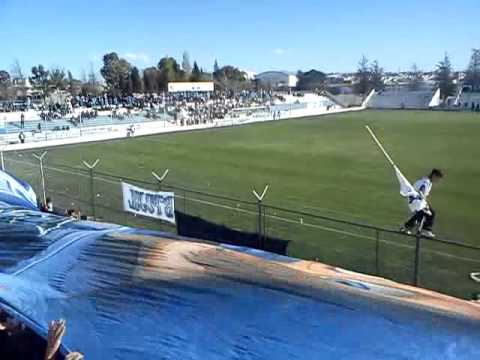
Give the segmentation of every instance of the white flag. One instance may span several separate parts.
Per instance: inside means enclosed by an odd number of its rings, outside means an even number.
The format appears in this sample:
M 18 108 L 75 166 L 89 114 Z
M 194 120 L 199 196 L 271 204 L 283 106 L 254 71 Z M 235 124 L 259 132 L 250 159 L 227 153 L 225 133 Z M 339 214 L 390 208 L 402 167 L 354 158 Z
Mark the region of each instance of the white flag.
M 400 186 L 400 194 L 404 197 L 409 197 L 414 196 L 412 197 L 417 197 L 420 195 L 416 190 L 405 177 L 398 168 L 397 166 L 394 166 L 395 173 L 399 182 Z

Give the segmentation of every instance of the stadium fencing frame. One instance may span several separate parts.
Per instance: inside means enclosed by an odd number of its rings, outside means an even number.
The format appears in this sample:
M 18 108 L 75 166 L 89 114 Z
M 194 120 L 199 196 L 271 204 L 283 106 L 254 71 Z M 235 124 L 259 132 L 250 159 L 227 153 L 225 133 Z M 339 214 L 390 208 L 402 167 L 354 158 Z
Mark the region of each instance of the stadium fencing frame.
M 41 184 L 45 184 L 45 191 L 54 201 L 55 206 L 60 209 L 74 208 L 97 220 L 162 231 L 175 232 L 176 226 L 154 219 L 137 216 L 123 211 L 121 181 L 142 187 L 175 192 L 177 210 L 235 230 L 258 234 L 259 244 L 268 237 L 289 240 L 288 256 L 316 261 L 358 272 L 379 276 L 399 282 L 427 288 L 465 299 L 476 298 L 480 292 L 480 284 L 472 281 L 470 274 L 480 270 L 480 247 L 446 239 L 422 237 L 418 235 L 407 235 L 394 230 L 298 210 L 267 204 L 262 200 L 246 200 L 174 185 L 164 181 L 160 183 L 154 178 L 140 179 L 112 174 L 78 164 L 78 168 L 63 164 L 48 164 L 48 156 L 43 165 L 44 178 L 42 179 L 39 163 L 35 162 L 33 157 L 17 156 L 13 153 L 6 153 L 4 159 L 6 170 L 30 183 L 39 194 L 44 192 Z

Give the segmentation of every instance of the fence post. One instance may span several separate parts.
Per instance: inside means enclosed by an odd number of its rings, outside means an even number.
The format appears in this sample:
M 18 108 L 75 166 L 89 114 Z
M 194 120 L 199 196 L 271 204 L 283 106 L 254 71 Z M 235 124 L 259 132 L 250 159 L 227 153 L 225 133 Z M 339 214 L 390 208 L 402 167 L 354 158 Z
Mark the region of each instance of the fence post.
M 420 246 L 421 236 L 422 238 L 421 232 L 422 232 L 425 219 L 425 217 L 423 217 L 415 237 L 416 241 L 415 246 L 415 251 L 414 272 L 414 277 L 413 282 L 414 286 L 418 286 L 419 282 L 419 272 L 420 252 Z
M 1 165 L 1 170 L 4 171 L 5 171 L 4 155 L 4 148 L 2 147 L 1 151 L 0 149 Z
M 380 236 L 380 232 L 377 228 L 376 230 L 376 240 L 375 257 L 375 261 L 376 275 L 378 276 L 380 275 L 379 266 L 379 254 Z
M 46 192 L 45 181 L 43 163 L 43 159 L 47 153 L 47 150 L 40 155 L 33 154 L 34 157 L 39 160 L 40 168 L 41 182 L 43 197 L 43 203 L 45 206 L 47 202 L 46 199 Z M 2 157 L 2 163 L 3 161 L 3 155 Z
M 259 248 L 263 250 L 265 249 L 265 241 L 266 233 L 265 235 L 266 230 L 264 226 L 264 217 L 262 209 L 263 209 L 263 200 L 269 188 L 269 185 L 267 184 L 264 189 L 261 195 L 258 194 L 254 188 L 252 191 L 253 194 L 257 200 L 258 214 L 257 224 L 258 242 Z
M 89 170 L 90 178 L 90 182 L 91 202 L 91 208 L 92 216 L 94 220 L 96 219 L 95 200 L 94 179 L 94 170 L 100 161 L 101 160 L 97 158 L 95 162 L 92 164 L 90 164 L 85 161 L 83 161 L 84 166 Z
M 163 174 L 164 175 L 160 176 L 153 171 L 151 172 L 154 178 L 157 180 L 158 184 L 159 191 L 163 190 L 162 189 L 162 184 L 165 179 L 167 176 L 169 172 L 169 169 L 166 169 Z

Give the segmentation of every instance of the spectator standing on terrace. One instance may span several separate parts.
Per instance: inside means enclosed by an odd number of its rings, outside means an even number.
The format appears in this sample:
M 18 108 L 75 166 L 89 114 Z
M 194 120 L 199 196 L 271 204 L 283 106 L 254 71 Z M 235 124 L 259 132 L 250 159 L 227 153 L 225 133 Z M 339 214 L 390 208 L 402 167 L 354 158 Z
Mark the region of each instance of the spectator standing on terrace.
M 19 135 L 19 139 L 21 144 L 25 143 L 25 134 L 22 132 L 20 132 Z
M 20 118 L 20 125 L 21 129 L 24 129 L 25 125 L 25 116 L 23 112 L 22 111 Z

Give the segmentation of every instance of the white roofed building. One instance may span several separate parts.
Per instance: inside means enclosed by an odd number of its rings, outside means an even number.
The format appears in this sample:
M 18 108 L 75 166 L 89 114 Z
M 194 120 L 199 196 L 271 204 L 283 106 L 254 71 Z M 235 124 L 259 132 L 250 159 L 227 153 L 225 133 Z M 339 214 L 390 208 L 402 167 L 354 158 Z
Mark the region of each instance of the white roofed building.
M 256 75 L 255 78 L 258 87 L 262 88 L 266 88 L 275 90 L 282 89 L 288 89 L 295 88 L 297 84 L 298 80 L 297 76 L 288 72 L 282 71 L 268 71 Z

